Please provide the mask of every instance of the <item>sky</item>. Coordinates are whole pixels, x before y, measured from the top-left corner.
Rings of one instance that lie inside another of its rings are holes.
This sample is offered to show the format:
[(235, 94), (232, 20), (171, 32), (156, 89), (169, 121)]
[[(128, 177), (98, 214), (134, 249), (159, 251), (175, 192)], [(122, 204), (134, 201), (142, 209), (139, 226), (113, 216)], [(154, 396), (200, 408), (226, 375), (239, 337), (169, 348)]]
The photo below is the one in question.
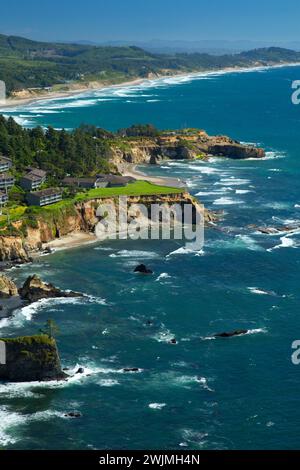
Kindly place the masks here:
[(197, 41), (217, 39), (234, 40), (300, 41), (299, 19), (300, 15), (300, 0), (149, 0), (52, 0), (48, 1), (38, 0), (13, 0), (0, 3), (0, 33), (18, 35), (38, 40), (65, 41), (87, 40), (96, 42), (116, 40), (129, 40), (148, 41), (152, 39)]

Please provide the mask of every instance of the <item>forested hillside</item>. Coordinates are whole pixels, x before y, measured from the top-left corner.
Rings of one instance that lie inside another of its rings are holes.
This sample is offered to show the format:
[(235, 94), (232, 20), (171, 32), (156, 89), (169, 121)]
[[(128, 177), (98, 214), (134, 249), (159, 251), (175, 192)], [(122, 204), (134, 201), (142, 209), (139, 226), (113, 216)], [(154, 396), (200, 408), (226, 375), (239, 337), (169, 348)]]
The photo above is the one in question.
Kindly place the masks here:
[(117, 82), (137, 77), (147, 77), (157, 74), (216, 69), (234, 66), (246, 67), (260, 64), (265, 65), (286, 62), (300, 62), (300, 53), (280, 48), (271, 48), (259, 49), (234, 55), (226, 55), (218, 56), (198, 53), (188, 54), (181, 53), (168, 55), (160, 54), (152, 54), (134, 46), (130, 47), (102, 47), (86, 45), (51, 43), (38, 42), (18, 37), (0, 35), (0, 79), (6, 82), (8, 93), (26, 88), (39, 88), (50, 87), (54, 85), (93, 80)]

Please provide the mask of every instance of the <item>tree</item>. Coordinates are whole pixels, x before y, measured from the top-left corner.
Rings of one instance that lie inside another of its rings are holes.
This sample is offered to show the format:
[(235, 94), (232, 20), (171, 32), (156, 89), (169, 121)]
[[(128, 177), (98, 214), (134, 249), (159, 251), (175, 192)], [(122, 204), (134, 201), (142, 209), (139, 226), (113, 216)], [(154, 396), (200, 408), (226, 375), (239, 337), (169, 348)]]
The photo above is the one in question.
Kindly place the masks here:
[(48, 319), (46, 323), (44, 328), (46, 329), (40, 329), (41, 334), (46, 334), (50, 339), (54, 339), (57, 334), (59, 333), (59, 328), (53, 319)]

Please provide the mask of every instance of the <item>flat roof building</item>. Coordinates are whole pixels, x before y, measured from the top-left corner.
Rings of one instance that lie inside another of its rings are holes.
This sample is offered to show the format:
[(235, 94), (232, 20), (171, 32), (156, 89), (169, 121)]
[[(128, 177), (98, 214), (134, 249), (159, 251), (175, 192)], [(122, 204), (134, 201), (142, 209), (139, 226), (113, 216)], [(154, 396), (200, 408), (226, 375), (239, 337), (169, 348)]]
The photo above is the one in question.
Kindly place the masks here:
[(29, 205), (38, 206), (42, 207), (43, 206), (53, 204), (62, 200), (62, 190), (57, 188), (49, 188), (44, 190), (28, 193), (26, 196), (27, 201)]

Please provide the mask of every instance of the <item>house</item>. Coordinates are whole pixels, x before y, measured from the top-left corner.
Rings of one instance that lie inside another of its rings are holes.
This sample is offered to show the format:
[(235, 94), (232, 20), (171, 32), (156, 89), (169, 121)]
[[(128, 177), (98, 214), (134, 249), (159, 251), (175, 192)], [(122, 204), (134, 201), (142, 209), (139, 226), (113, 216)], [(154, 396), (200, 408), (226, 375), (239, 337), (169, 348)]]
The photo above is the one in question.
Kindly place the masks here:
[(8, 158), (0, 155), (0, 173), (7, 172), (12, 166), (12, 161)]
[(5, 173), (1, 173), (0, 176), (0, 190), (7, 190), (11, 188), (14, 184), (15, 183), (15, 179), (12, 175)]
[(97, 178), (95, 177), (86, 177), (82, 178), (70, 177), (66, 177), (62, 182), (64, 186), (75, 186), (81, 188), (90, 189), (98, 187), (97, 184)]
[(98, 175), (97, 183), (97, 187), (124, 187), (131, 183), (132, 183), (136, 180), (133, 177), (121, 176), (109, 174), (107, 175)]
[(21, 178), (19, 183), (22, 188), (29, 191), (33, 191), (38, 189), (45, 182), (46, 178), (46, 172), (42, 170), (34, 168), (29, 168), (27, 174), (25, 175)]
[(42, 207), (43, 206), (53, 204), (62, 200), (62, 193), (61, 189), (55, 188), (49, 188), (44, 190), (28, 193), (26, 196), (27, 201), (29, 205), (38, 206)]
[(1, 191), (0, 192), (0, 204), (1, 206), (7, 203), (8, 201), (8, 195), (5, 193)]

